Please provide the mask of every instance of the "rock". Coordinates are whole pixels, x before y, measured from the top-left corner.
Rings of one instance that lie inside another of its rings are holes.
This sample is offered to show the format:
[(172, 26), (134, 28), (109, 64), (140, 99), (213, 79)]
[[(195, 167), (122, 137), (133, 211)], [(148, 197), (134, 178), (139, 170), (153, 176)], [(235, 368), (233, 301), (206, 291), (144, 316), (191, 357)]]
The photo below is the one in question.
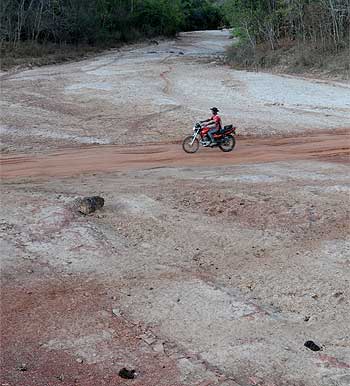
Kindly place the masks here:
[(27, 365), (23, 363), (19, 365), (19, 367), (18, 365), (16, 369), (19, 371), (27, 371), (28, 369)]
[(180, 55), (184, 55), (184, 52), (183, 51), (179, 51), (178, 55), (179, 54)]
[(60, 381), (63, 382), (64, 380), (64, 375), (62, 374), (58, 376), (55, 377)]
[(319, 351), (323, 349), (312, 341), (311, 340), (306, 342), (305, 341), (304, 346), (307, 348), (313, 351)]
[(164, 348), (164, 347), (163, 343), (159, 342), (153, 345), (153, 350), (158, 353), (164, 354), (165, 353)]
[(113, 310), (112, 308), (112, 314), (117, 317), (121, 317), (122, 316), (122, 312), (118, 309), (114, 308)]
[(83, 363), (83, 359), (81, 358), (77, 358), (76, 361), (77, 362), (81, 364)]
[(196, 252), (192, 258), (192, 260), (197, 262), (200, 261), (200, 257), (201, 253), (199, 252), (197, 252), (197, 254)]
[(155, 40), (151, 40), (150, 43), (152, 44), (159, 45), (159, 42)]
[(129, 370), (125, 368), (124, 368), (119, 371), (119, 376), (124, 379), (134, 379), (136, 376), (136, 371), (134, 370)]
[(149, 345), (151, 345), (155, 342), (156, 342), (157, 339), (156, 338), (152, 333), (148, 332), (149, 333), (146, 333), (140, 336), (141, 339)]
[(74, 206), (79, 213), (86, 215), (94, 212), (99, 209), (101, 209), (104, 205), (104, 199), (101, 197), (97, 196), (94, 196), (90, 197), (86, 197), (81, 199), (77, 199)]

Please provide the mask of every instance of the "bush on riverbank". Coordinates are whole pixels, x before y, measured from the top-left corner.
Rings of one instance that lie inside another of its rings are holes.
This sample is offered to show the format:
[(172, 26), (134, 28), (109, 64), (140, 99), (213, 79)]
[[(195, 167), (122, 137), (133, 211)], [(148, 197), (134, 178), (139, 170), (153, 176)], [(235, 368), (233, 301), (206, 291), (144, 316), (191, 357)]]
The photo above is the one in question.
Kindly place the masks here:
[(228, 50), (228, 60), (233, 64), (246, 68), (261, 68), (282, 67), (296, 72), (311, 68), (319, 69), (323, 71), (335, 71), (337, 67), (341, 77), (349, 77), (350, 57), (350, 8), (348, 0), (292, 0), (286, 1), (264, 0), (256, 0), (249, 2), (242, 0), (224, 0), (224, 6), (225, 16), (234, 28), (234, 34), (238, 41)]
[(302, 44), (298, 44), (288, 41), (286, 42), (279, 42), (279, 47), (274, 50), (269, 49), (267, 45), (262, 43), (258, 45), (253, 49), (250, 45), (246, 44), (232, 46), (227, 50), (226, 57), (227, 62), (237, 68), (243, 69), (264, 70), (273, 70), (279, 72), (283, 72), (297, 74), (315, 74), (315, 76), (322, 75), (340, 79), (350, 79), (350, 50), (346, 49), (335, 52), (330, 52), (315, 48), (306, 43)]

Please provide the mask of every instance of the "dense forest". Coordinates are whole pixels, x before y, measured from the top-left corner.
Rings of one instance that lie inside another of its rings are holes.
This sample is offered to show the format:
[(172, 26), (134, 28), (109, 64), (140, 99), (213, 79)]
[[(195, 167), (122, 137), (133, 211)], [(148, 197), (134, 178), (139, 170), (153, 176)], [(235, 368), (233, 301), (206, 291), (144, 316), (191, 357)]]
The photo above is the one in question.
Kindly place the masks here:
[(226, 0), (223, 8), (227, 18), (230, 20), (232, 25), (238, 27), (239, 34), (253, 47), (260, 42), (268, 42), (272, 50), (275, 49), (279, 41), (285, 38), (311, 42), (316, 46), (336, 50), (341, 49), (349, 44), (350, 24), (350, 0), (248, 0)]
[(225, 24), (232, 26), (243, 42), (247, 42), (253, 47), (262, 42), (268, 42), (272, 51), (283, 38), (312, 42), (319, 47), (338, 50), (349, 44), (350, 24), (350, 0), (199, 0), (1, 0), (0, 37), (2, 41), (16, 43), (27, 40), (43, 42), (47, 41), (73, 43), (82, 42), (91, 44), (109, 41), (127, 41), (159, 35), (171, 36), (182, 30), (214, 29)]
[[(246, 65), (266, 62), (266, 52), (276, 52), (282, 48), (297, 46), (299, 51), (305, 53), (303, 61), (312, 65), (317, 57), (316, 52), (323, 57), (327, 54), (348, 52), (350, 41), (350, 0), (1, 0), (0, 25), (0, 39), (3, 56), (23, 53), (23, 47), (30, 47), (30, 53), (35, 54), (35, 48), (52, 46), (59, 47), (75, 46), (76, 50), (92, 47), (111, 47), (127, 42), (150, 38), (156, 36), (174, 36), (180, 31), (215, 29), (225, 26), (232, 27), (234, 35), (238, 38), (230, 53), (231, 62)], [(44, 56), (46, 51), (40, 51), (38, 55)], [(345, 55), (345, 66), (349, 62)]]
[[(221, 9), (230, 25), (234, 28), (234, 33), (239, 39), (239, 43), (230, 50), (229, 57), (233, 63), (246, 66), (269, 67), (280, 64), (284, 61), (287, 67), (323, 67), (327, 65), (327, 61), (332, 63), (333, 71), (344, 70), (348, 75), (350, 71), (350, 0), (225, 0)], [(339, 59), (338, 64), (334, 62)]]
[(212, 0), (2, 0), (0, 35), (2, 41), (11, 42), (15, 47), (20, 41), (67, 43), (83, 43), (93, 44), (131, 41), (147, 37), (162, 35), (171, 36), (182, 30), (215, 29), (222, 23), (222, 14), (217, 3)]

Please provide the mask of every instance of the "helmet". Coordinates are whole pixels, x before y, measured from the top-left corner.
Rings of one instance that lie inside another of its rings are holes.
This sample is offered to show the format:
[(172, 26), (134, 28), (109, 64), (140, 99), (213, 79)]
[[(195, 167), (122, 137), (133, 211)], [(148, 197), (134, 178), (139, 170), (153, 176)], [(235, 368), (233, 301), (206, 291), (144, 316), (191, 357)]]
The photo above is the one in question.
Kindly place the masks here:
[(214, 107), (213, 106), (210, 110), (214, 113), (215, 113), (219, 112), (218, 108)]

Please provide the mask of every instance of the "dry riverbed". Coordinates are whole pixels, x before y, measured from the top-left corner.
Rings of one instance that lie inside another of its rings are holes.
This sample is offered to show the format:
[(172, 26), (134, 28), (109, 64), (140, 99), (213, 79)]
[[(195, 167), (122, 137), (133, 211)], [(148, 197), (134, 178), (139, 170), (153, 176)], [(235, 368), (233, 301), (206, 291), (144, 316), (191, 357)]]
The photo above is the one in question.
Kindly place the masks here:
[[(226, 31), (183, 34), (179, 40), (115, 51), (82, 62), (42, 68), (13, 74), (2, 74), (2, 136), (1, 237), (1, 315), (2, 353), (0, 385), (13, 386), (75, 385), (198, 386), (348, 386), (350, 382), (350, 321), (349, 158), (350, 96), (348, 83), (328, 83), (265, 74), (241, 72), (219, 65), (224, 47), (229, 43)], [(221, 108), (226, 122), (235, 121), (241, 135), (233, 152), (225, 154), (216, 149), (204, 149), (194, 156), (183, 153), (177, 141), (188, 132), (193, 121), (206, 115), (212, 104)], [(72, 204), (76, 198), (94, 195), (105, 197), (105, 208), (87, 216), (75, 212)], [(124, 367), (137, 370), (135, 380), (125, 380), (117, 374)], [(310, 339), (322, 349), (314, 352), (303, 345)]]

